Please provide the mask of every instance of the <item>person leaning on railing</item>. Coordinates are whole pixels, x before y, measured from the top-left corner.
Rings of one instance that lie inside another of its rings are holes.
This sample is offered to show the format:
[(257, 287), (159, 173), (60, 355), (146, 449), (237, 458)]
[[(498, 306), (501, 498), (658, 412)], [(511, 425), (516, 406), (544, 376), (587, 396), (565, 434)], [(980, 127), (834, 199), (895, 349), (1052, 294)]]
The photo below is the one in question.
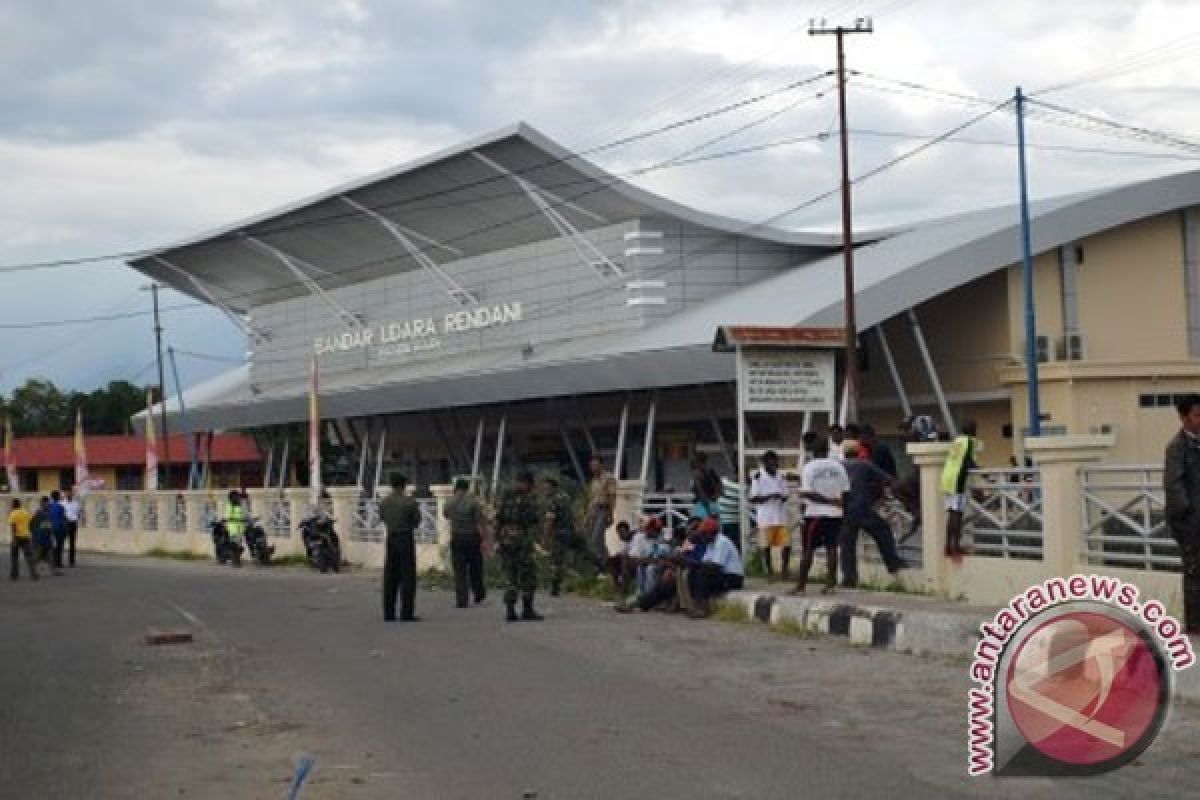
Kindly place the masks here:
[(1200, 394), (1186, 394), (1176, 403), (1181, 422), (1181, 429), (1167, 445), (1164, 462), (1164, 485), (1165, 511), (1169, 530), (1179, 547), (1183, 573), (1183, 589), (1185, 626), (1188, 633), (1200, 633)]

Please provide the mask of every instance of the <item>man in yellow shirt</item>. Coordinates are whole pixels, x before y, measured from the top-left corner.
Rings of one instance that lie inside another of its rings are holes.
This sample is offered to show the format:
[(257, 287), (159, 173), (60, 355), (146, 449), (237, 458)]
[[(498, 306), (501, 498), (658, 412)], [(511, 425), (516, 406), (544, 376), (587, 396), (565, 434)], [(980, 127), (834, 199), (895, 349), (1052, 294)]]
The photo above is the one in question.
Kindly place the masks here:
[(11, 535), (10, 556), (11, 571), (10, 576), (11, 580), (16, 581), (19, 576), (18, 556), (23, 553), (31, 579), (38, 580), (38, 575), (33, 555), (31, 531), (30, 526), (32, 516), (29, 511), (21, 507), (20, 499), (14, 498), (8, 520)]

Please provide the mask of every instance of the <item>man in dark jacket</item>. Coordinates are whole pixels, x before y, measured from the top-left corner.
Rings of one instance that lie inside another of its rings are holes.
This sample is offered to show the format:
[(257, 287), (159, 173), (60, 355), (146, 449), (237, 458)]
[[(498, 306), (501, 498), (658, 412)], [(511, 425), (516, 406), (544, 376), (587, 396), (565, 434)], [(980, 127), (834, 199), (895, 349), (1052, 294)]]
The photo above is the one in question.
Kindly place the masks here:
[(451, 540), (451, 559), (455, 586), (456, 608), (468, 607), (468, 585), (477, 605), (482, 602), (486, 594), (483, 572), (482, 539), (481, 529), (483, 520), (481, 503), (469, 493), (470, 485), (466, 479), (459, 479), (455, 482), (453, 497), (445, 504), (444, 515), (450, 522)]
[(1188, 633), (1200, 633), (1200, 394), (1188, 394), (1179, 399), (1177, 406), (1182, 428), (1167, 445), (1164, 466), (1164, 485), (1165, 509), (1169, 530), (1179, 547), (1182, 564), (1185, 626)]
[(383, 583), (383, 612), (385, 621), (395, 621), (397, 594), (401, 596), (401, 621), (415, 621), (416, 566), (415, 533), (421, 522), (420, 510), (415, 500), (406, 494), (407, 479), (399, 474), (393, 474), (390, 480), (392, 492), (380, 505), (379, 513), (387, 529), (385, 565)]

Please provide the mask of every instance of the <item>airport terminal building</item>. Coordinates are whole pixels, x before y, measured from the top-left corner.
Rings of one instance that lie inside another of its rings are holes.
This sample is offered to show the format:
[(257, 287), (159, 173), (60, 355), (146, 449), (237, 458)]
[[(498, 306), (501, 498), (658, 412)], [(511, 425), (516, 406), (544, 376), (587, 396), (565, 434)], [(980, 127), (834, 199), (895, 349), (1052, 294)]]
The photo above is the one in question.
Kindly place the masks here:
[[(226, 312), (247, 334), (246, 364), (185, 393), (167, 404), (174, 431), (253, 430), (268, 436), (305, 423), (311, 360), (319, 362), (324, 435), (356, 466), (367, 463), (404, 468), (425, 484), (497, 464), (553, 464), (577, 471), (586, 453), (622, 454), (621, 477), (645, 477), (651, 488), (687, 487), (689, 457), (702, 449), (728, 471), (736, 445), (734, 357), (711, 347), (718, 325), (841, 325), (841, 237), (757, 225), (691, 210), (614, 177), (521, 123), (408, 164), (139, 257), (130, 266)], [(1044, 425), (1049, 432), (1116, 434), (1116, 459), (1154, 463), (1175, 423), (1170, 397), (1200, 386), (1200, 262), (1197, 250), (1200, 171), (1035, 203), (1033, 221)], [(1026, 414), (1018, 215), (1015, 208), (995, 208), (857, 236), (858, 325), (865, 352), (862, 418), (887, 435), (910, 413), (930, 414), (947, 428), (967, 416), (978, 420), (990, 464), (1019, 453)], [(802, 430), (799, 416), (751, 417), (746, 447), (795, 449)]]

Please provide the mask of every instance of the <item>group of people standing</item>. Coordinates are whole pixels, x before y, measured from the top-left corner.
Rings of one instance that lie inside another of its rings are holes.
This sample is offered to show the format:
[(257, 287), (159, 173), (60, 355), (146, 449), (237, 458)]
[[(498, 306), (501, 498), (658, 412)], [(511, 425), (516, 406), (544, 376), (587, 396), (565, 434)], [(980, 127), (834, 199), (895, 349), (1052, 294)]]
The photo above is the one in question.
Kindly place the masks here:
[(19, 580), (19, 559), (24, 558), (30, 580), (39, 580), (39, 565), (46, 564), (53, 575), (61, 575), (65, 566), (76, 567), (76, 545), (79, 522), (80, 506), (71, 489), (66, 489), (65, 497), (58, 489), (40, 498), (37, 508), (31, 511), (23, 506), (19, 498), (12, 498), (8, 521), (10, 536), (10, 580)]
[[(539, 544), (551, 554), (551, 595), (560, 594), (568, 562), (577, 559), (603, 570), (608, 563), (605, 545), (606, 532), (613, 522), (617, 483), (597, 456), (589, 462), (592, 475), (582, 527), (577, 525), (571, 497), (561, 489), (555, 476), (544, 476), (539, 490), (531, 472), (521, 472), (496, 501), (493, 515), (489, 515), (465, 479), (458, 480), (443, 512), (450, 525), (450, 553), (454, 579), (456, 607), (467, 608), (470, 600), (479, 605), (486, 596), (482, 556), (493, 539), (504, 582), (504, 603), (507, 621), (542, 621), (534, 605), (538, 579), (535, 557)], [(417, 502), (405, 492), (407, 480), (399, 474), (391, 476), (392, 492), (379, 508), (387, 533), (383, 591), (383, 615), (385, 620), (415, 621), (416, 576), (415, 532), (421, 522)]]
[[(899, 554), (892, 528), (878, 511), (886, 490), (897, 484), (896, 460), (886, 444), (878, 440), (871, 426), (831, 426), (826, 439), (810, 433), (805, 438), (806, 459), (800, 469), (799, 498), (803, 504), (803, 518), (799, 526), (801, 555), (794, 593), (804, 593), (817, 549), (826, 549), (825, 592), (834, 590), (840, 566), (843, 587), (853, 588), (858, 586), (857, 541), (860, 532), (866, 533), (876, 543), (887, 570), (893, 575), (906, 566)], [(791, 492), (774, 450), (764, 453), (759, 470), (753, 474), (748, 499), (755, 508), (755, 520), (768, 579), (775, 580), (773, 551), (780, 551), (780, 578), (787, 581), (792, 548), (792, 526), (787, 505)]]

